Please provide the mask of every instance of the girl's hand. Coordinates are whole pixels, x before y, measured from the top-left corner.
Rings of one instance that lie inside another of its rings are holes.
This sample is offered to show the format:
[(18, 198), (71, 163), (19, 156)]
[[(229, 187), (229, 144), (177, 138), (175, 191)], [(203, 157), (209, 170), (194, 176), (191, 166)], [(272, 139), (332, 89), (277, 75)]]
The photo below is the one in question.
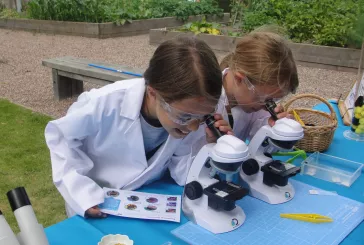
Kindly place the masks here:
[(95, 218), (106, 218), (107, 216), (107, 215), (101, 212), (98, 206), (94, 206), (94, 207), (88, 209), (85, 214), (86, 217)]
[[(232, 129), (227, 121), (224, 120), (221, 114), (215, 114), (214, 117), (216, 121), (214, 124), (214, 126), (218, 128), (220, 131), (230, 135), (233, 135)], [(206, 129), (206, 139), (208, 143), (216, 143), (217, 139), (210, 129), (207, 126)]]
[[(278, 119), (285, 118), (285, 117), (288, 118), (293, 119), (293, 115), (292, 115), (287, 112), (285, 112), (283, 107), (280, 103), (274, 110), (276, 112), (277, 116)], [(275, 125), (275, 121), (271, 116), (268, 120), (268, 123), (271, 127)]]

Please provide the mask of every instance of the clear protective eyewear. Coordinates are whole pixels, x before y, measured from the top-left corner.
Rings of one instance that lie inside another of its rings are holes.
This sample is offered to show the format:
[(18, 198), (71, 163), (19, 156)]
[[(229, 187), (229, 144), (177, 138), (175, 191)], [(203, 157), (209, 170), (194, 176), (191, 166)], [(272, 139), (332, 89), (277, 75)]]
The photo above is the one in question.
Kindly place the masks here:
[(243, 79), (247, 86), (248, 90), (252, 91), (255, 95), (255, 96), (258, 100), (258, 102), (263, 104), (267, 102), (267, 100), (270, 100), (276, 102), (274, 103), (278, 103), (283, 99), (279, 98), (269, 98), (269, 95), (260, 95), (256, 90), (255, 86), (252, 84), (247, 76), (245, 76), (244, 79)]
[[(188, 125), (196, 121), (200, 124), (204, 124), (207, 114), (194, 114), (185, 112), (173, 107), (174, 106), (169, 105), (164, 99), (159, 96), (158, 95), (159, 98), (161, 107), (166, 111), (168, 116), (170, 120), (177, 124), (182, 125)], [(217, 111), (217, 104), (216, 106), (213, 113)]]

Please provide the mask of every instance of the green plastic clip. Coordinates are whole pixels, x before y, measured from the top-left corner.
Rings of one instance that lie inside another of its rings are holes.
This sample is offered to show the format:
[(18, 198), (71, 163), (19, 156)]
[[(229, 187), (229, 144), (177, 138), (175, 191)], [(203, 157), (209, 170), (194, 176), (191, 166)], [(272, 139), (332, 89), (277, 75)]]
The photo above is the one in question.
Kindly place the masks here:
[(291, 163), (296, 159), (299, 157), (301, 157), (304, 161), (307, 157), (307, 155), (305, 151), (303, 150), (297, 149), (299, 148), (295, 148), (294, 147), (295, 151), (287, 152), (280, 152), (274, 153), (271, 155), (276, 156), (294, 156), (286, 161), (284, 162), (288, 163)]

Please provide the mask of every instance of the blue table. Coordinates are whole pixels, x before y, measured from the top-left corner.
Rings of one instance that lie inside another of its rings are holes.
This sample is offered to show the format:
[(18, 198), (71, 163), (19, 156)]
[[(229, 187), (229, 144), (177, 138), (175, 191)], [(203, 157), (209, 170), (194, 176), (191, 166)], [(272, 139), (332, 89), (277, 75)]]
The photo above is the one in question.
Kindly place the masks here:
[[(46, 232), (51, 245), (68, 245), (72, 244), (83, 245), (97, 244), (105, 234), (126, 234), (133, 240), (136, 245), (141, 244), (151, 244), (159, 245), (170, 242), (174, 245), (178, 245), (187, 244), (172, 235), (170, 231), (189, 221), (182, 215), (181, 220), (181, 224), (169, 222), (112, 217), (100, 220), (92, 219), (84, 219), (78, 216), (71, 218), (47, 228)], [(338, 117), (339, 125), (336, 131), (332, 144), (326, 153), (332, 155), (354, 161), (364, 162), (364, 143), (346, 140), (343, 136), (343, 132), (348, 129)], [(341, 195), (364, 203), (364, 175), (358, 178), (354, 184), (349, 188), (303, 175), (298, 175), (293, 178), (319, 188), (329, 190), (335, 190)], [(140, 191), (174, 195), (181, 195), (183, 189), (175, 184), (170, 178), (165, 178), (148, 186), (141, 188)], [(364, 221), (340, 244), (345, 245), (364, 245)], [(319, 104), (316, 108), (322, 111), (329, 112), (328, 108), (324, 105)], [(336, 105), (333, 105), (338, 116), (340, 116)]]

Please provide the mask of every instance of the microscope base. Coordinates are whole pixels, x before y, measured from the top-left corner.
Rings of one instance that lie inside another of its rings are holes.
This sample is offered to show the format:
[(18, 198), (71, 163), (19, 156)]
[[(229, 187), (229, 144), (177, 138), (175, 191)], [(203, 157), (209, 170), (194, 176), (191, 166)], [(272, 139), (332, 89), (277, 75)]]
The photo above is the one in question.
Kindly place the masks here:
[(263, 184), (263, 174), (259, 173), (258, 175), (252, 176), (248, 176), (241, 172), (240, 173), (240, 179), (242, 185), (248, 185), (248, 188), (250, 191), (249, 195), (253, 197), (268, 203), (271, 204), (279, 204), (284, 203), (289, 201), (294, 198), (295, 192), (293, 187), (290, 182), (285, 186), (276, 186), (278, 185), (270, 186)]
[[(232, 231), (240, 227), (244, 223), (246, 216), (244, 212), (241, 207), (237, 206), (231, 211), (218, 211), (204, 205), (200, 201), (194, 200), (189, 200), (188, 198), (184, 198), (182, 207), (183, 211), (188, 218), (194, 223), (215, 234), (223, 233)], [(200, 199), (208, 199), (205, 195)]]

